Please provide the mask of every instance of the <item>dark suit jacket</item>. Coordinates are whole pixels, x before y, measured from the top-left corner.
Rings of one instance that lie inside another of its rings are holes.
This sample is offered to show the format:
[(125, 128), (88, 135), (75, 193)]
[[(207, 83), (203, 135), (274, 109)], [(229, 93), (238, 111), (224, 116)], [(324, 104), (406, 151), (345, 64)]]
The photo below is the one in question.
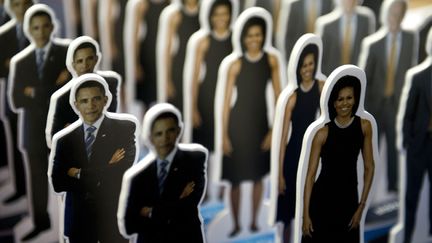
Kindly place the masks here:
[[(57, 132), (63, 129), (67, 125), (72, 123), (79, 119), (79, 117), (74, 111), (69, 102), (70, 90), (59, 96), (55, 105), (55, 111), (52, 118), (51, 131), (51, 137)], [(118, 78), (112, 76), (100, 75), (106, 80), (109, 87), (109, 91), (111, 92), (112, 96), (112, 100), (110, 105), (106, 111), (113, 112), (117, 112), (117, 104), (119, 103), (117, 93), (121, 84), (121, 80)]]
[[(35, 50), (24, 49), (29, 52), (22, 58), (17, 59), (15, 72), (10, 74), (10, 80), (12, 76), (13, 78), (11, 85), (12, 91), (12, 98), (13, 106), (18, 109), (22, 108), (24, 111), (24, 124), (22, 133), (24, 141), (23, 145), (28, 153), (39, 153), (42, 149), (46, 150), (45, 134), (46, 120), (49, 106), (50, 96), (59, 88), (64, 84), (57, 85), (56, 81), (61, 73), (66, 70), (65, 62), (66, 54), (68, 46), (52, 42), (51, 48), (48, 51), (44, 66), (42, 80), (39, 79), (37, 70)], [(35, 91), (34, 97), (29, 97), (24, 95), (24, 89), (28, 86), (34, 87)]]
[[(286, 33), (284, 37), (285, 51), (285, 56), (287, 61), (289, 61), (290, 56), (292, 49), (297, 41), (303, 34), (307, 33), (307, 21), (306, 23), (307, 16), (304, 15), (305, 1), (303, 0), (294, 1), (290, 4), (289, 17), (285, 20), (287, 23)], [(321, 10), (319, 15), (323, 15), (328, 13), (332, 10), (333, 6), (332, 1), (325, 0), (321, 0)]]
[[(322, 37), (323, 45), (323, 55), (322, 70), (324, 74), (328, 76), (334, 69), (342, 65), (341, 54), (342, 56), (342, 48), (343, 44), (341, 38), (340, 28), (341, 16), (333, 21), (326, 23), (323, 27)], [(375, 27), (370, 28), (372, 22), (374, 22), (374, 18), (370, 18), (368, 15), (358, 12), (357, 13), (357, 25), (356, 29), (355, 38), (353, 41), (351, 49), (351, 56), (350, 63), (357, 64), (363, 38), (371, 34), (375, 31)]]
[[(173, 159), (169, 172), (164, 185), (164, 191), (159, 195), (156, 160), (150, 163), (148, 167), (141, 171), (132, 178), (127, 199), (127, 204), (125, 212), (125, 226), (127, 234), (131, 234), (138, 233), (138, 242), (202, 242), (203, 238), (201, 227), (201, 222), (199, 217), (198, 206), (204, 191), (205, 185), (205, 173), (206, 153), (199, 151), (186, 151), (179, 148)], [(194, 191), (187, 197), (182, 199), (178, 199), (186, 185), (191, 181), (195, 182)], [(140, 215), (140, 210), (144, 207), (153, 207), (151, 218), (145, 218)]]
[[(366, 109), (374, 115), (377, 115), (377, 109), (381, 107), (384, 97), (386, 81), (387, 61), (387, 56), (386, 39), (387, 35), (384, 35), (370, 45), (369, 50), (363, 50), (369, 52), (366, 61), (366, 65), (364, 69), (366, 74), (368, 84), (366, 88)], [(399, 100), (402, 88), (404, 83), (406, 71), (415, 65), (416, 61), (417, 45), (418, 41), (414, 33), (406, 31), (402, 31), (401, 45), (400, 50), (399, 58), (397, 61), (395, 80), (394, 100), (395, 104), (399, 104)]]
[(403, 144), (408, 150), (408, 154), (415, 154), (422, 151), (426, 151), (424, 147), (428, 138), (428, 130), (432, 113), (432, 65), (429, 65), (422, 70), (414, 74), (406, 103), (406, 107), (403, 119)]
[[(65, 234), (69, 236), (73, 236), (90, 231), (94, 233), (98, 230), (102, 229), (105, 234), (115, 234), (120, 235), (118, 230), (116, 213), (122, 177), (125, 170), (133, 164), (136, 153), (135, 137), (134, 133), (136, 128), (135, 123), (127, 120), (120, 120), (109, 118), (106, 115), (97, 133), (97, 136), (92, 148), (92, 153), (89, 160), (87, 158), (84, 140), (84, 132), (82, 122), (74, 123), (75, 128), (68, 133), (58, 138), (57, 144), (53, 143), (55, 153), (51, 177), (53, 186), (56, 192), (67, 192), (65, 220), (66, 225)], [(113, 165), (107, 164), (116, 150), (124, 147), (126, 152), (124, 159)], [(81, 172), (80, 179), (72, 178), (67, 175), (67, 171), (72, 167), (81, 168)], [(89, 217), (90, 213), (96, 217)]]

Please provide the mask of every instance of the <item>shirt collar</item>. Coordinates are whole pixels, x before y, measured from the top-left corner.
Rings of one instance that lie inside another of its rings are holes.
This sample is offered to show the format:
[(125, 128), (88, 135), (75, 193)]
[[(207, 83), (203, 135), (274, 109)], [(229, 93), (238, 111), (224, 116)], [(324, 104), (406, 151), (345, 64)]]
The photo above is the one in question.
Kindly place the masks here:
[(50, 49), (51, 45), (52, 45), (50, 41), (43, 47), (41, 48), (36, 48), (36, 52), (40, 52), (38, 51), (43, 50), (44, 52), (44, 59), (46, 58), (47, 54)]
[[(176, 145), (173, 149), (164, 160), (168, 161), (168, 165), (166, 167), (167, 171), (169, 171), (171, 165), (175, 155), (178, 149)], [(159, 164), (163, 161), (162, 159), (158, 157), (157, 159), (158, 167), (158, 171), (159, 169)]]
[(100, 118), (95, 122), (91, 125), (84, 122), (83, 123), (84, 133), (88, 127), (92, 126), (96, 127), (96, 129), (94, 133), (96, 137), (97, 132), (99, 129), (104, 118), (104, 117), (103, 113)]

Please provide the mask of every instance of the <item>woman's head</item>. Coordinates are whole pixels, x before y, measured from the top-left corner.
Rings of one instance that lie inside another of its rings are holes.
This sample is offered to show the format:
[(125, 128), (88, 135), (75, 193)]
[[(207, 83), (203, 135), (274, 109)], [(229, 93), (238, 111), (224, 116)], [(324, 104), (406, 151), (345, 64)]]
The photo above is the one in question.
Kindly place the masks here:
[(249, 50), (254, 48), (257, 49), (262, 49), (264, 45), (266, 36), (266, 23), (264, 19), (260, 17), (251, 17), (244, 25), (241, 34), (241, 43), (243, 52), (245, 52)]
[(330, 119), (331, 121), (338, 115), (343, 115), (344, 112), (349, 112), (351, 116), (354, 116), (358, 108), (359, 104), (361, 88), (360, 80), (354, 76), (347, 75), (342, 77), (337, 81), (333, 87), (328, 102), (328, 108)]
[(210, 9), (209, 20), (210, 28), (213, 29), (228, 29), (231, 21), (232, 11), (232, 4), (230, 0), (215, 0)]
[(317, 69), (316, 71), (316, 66), (318, 62), (318, 54), (319, 56), (318, 46), (315, 44), (309, 44), (305, 46), (305, 47), (301, 52), (297, 66), (296, 72), (297, 82), (299, 86), (301, 84), (300, 83), (306, 79), (314, 79)]

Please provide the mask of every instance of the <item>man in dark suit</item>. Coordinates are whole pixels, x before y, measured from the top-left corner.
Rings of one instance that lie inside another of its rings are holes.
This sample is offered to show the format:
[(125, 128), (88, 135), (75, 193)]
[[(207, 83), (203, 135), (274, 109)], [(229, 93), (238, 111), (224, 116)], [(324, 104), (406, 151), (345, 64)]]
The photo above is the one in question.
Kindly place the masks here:
[(11, 12), (12, 20), (1, 26), (0, 31), (0, 44), (1, 48), (0, 55), (0, 96), (3, 100), (3, 107), (0, 108), (2, 111), (1, 117), (5, 135), (8, 134), (11, 136), (5, 137), (4, 145), (8, 144), (8, 147), (12, 148), (12, 150), (1, 154), (9, 154), (9, 165), (12, 169), (11, 172), (15, 189), (15, 193), (4, 200), (5, 203), (12, 203), (26, 194), (25, 179), (24, 164), (22, 155), (18, 148), (17, 119), (17, 114), (11, 110), (7, 97), (8, 81), (10, 59), (16, 54), (28, 46), (29, 42), (23, 31), (23, 25), (24, 15), (27, 9), (33, 4), (33, 0), (6, 0), (4, 3), (6, 8)]
[[(110, 112), (116, 112), (118, 109), (120, 88), (121, 86), (121, 79), (120, 75), (112, 71), (96, 71), (101, 57), (98, 43), (90, 37), (86, 36), (80, 36), (70, 43), (66, 59), (66, 64), (74, 79), (86, 73), (96, 73), (102, 76), (108, 84), (110, 93), (112, 94), (112, 100), (108, 110)], [(74, 84), (74, 80), (72, 79), (65, 85), (51, 96), (50, 103), (50, 107), (47, 118), (46, 137), (48, 146), (51, 147), (51, 140), (53, 135), (78, 119), (78, 115), (73, 110), (69, 103), (70, 90)]]
[[(412, 242), (412, 236), (416, 219), (418, 203), (425, 173), (427, 173), (430, 183), (432, 180), (432, 75), (432, 28), (429, 32), (427, 49), (428, 57), (424, 62), (408, 71), (404, 89), (408, 89), (408, 97), (405, 104), (405, 108), (400, 112), (403, 112), (403, 122), (402, 126), (403, 144), (407, 151), (406, 176), (407, 181), (405, 199), (404, 243), (408, 243)], [(432, 235), (432, 217), (429, 213), (429, 234)], [(429, 196), (432, 196), (432, 187), (429, 185)], [(429, 200), (429, 210), (432, 210), (432, 200)], [(401, 102), (401, 109), (404, 107)]]
[(71, 97), (74, 101), (75, 110), (80, 113), (80, 120), (72, 124), (54, 136), (53, 145), (53, 165), (51, 175), (53, 188), (57, 192), (66, 192), (65, 221), (66, 226), (65, 233), (71, 243), (90, 242), (127, 242), (120, 234), (117, 225), (117, 219), (116, 215), (123, 172), (132, 165), (137, 157), (135, 133), (137, 125), (136, 119), (132, 115), (107, 113), (106, 110), (109, 105), (108, 89), (105, 80), (97, 74), (86, 74), (79, 77), (77, 83), (71, 91)]
[(362, 43), (362, 55), (359, 66), (365, 70), (368, 84), (366, 88), (365, 108), (376, 118), (380, 137), (384, 136), (386, 142), (387, 154), (387, 188), (389, 192), (393, 193), (397, 191), (397, 174), (398, 158), (396, 148), (396, 115), (398, 108), (401, 92), (404, 82), (406, 71), (415, 65), (417, 61), (418, 39), (415, 33), (401, 29), (401, 23), (404, 17), (407, 7), (407, 2), (404, 0), (396, 0), (392, 1), (384, 2), (383, 7), (387, 9), (381, 11), (387, 14), (381, 17), (385, 20), (384, 29), (369, 37)]
[(296, 1), (282, 1), (282, 9), (289, 9), (289, 11), (280, 11), (279, 20), (280, 31), (276, 34), (279, 42), (277, 43), (279, 50), (284, 51), (285, 60), (288, 62), (290, 57), (291, 52), (294, 45), (301, 36), (306, 33), (314, 33), (315, 23), (316, 19), (320, 16), (329, 13), (333, 8), (333, 1), (323, 0), (300, 0)]
[(52, 38), (54, 27), (54, 13), (47, 5), (37, 4), (29, 8), (26, 12), (24, 20), (24, 26), (32, 42), (31, 46), (12, 58), (11, 63), (11, 71), (9, 75), (10, 86), (8, 90), (12, 109), (17, 112), (23, 122), (19, 128), (19, 144), (25, 155), (29, 175), (27, 175), (29, 190), (29, 199), (34, 229), (22, 239), (27, 240), (36, 236), (41, 232), (50, 228), (50, 218), (47, 210), (48, 200), (48, 179), (46, 175), (48, 166), (48, 149), (45, 142), (45, 134), (46, 118), (48, 110), (49, 99), (53, 92), (63, 85), (69, 75), (64, 63), (66, 57), (67, 45)]
[(203, 229), (198, 207), (203, 196), (206, 182), (205, 170), (208, 151), (203, 146), (196, 144), (185, 144), (177, 145), (181, 131), (180, 113), (175, 107), (169, 104), (158, 104), (148, 110), (144, 119), (144, 137), (149, 143), (152, 152), (139, 163), (127, 171), (123, 179), (122, 190), (119, 204), (124, 207), (119, 209), (119, 221), (120, 229), (125, 237), (130, 237), (131, 234), (138, 234), (137, 242), (203, 242)]
[(357, 64), (363, 38), (371, 34), (375, 31), (375, 17), (373, 13), (368, 7), (358, 6), (359, 0), (341, 0), (338, 6), (332, 12), (317, 19), (316, 32), (322, 39), (323, 43), (323, 55), (322, 70), (325, 75), (329, 75), (336, 68), (344, 64)]

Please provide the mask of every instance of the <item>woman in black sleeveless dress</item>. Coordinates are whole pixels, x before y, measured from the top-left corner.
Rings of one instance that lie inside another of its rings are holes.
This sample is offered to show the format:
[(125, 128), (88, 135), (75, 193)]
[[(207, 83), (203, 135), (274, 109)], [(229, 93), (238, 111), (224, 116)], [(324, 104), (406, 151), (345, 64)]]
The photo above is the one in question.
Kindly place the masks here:
[[(374, 171), (374, 164), (372, 148), (372, 129), (371, 122), (355, 115), (360, 98), (360, 82), (355, 76), (344, 76), (335, 84), (329, 98), (328, 105), (330, 120), (325, 126), (319, 129), (313, 138), (305, 184), (303, 216), (303, 242), (347, 242), (351, 243), (360, 242), (360, 235), (359, 230), (360, 222), (372, 183)], [(358, 191), (357, 164), (358, 156), (361, 151), (364, 162), (364, 186), (359, 200)], [(321, 171), (317, 180), (315, 178), (321, 157)]]
[[(298, 161), (300, 156), (301, 148), (304, 134), (308, 126), (316, 119), (319, 108), (320, 95), (324, 81), (315, 79), (317, 70), (319, 51), (317, 45), (312, 43), (305, 46), (300, 55), (296, 70), (298, 87), (292, 95), (288, 99), (286, 106), (283, 127), (283, 134), (281, 138), (279, 172), (280, 170), (279, 185), (279, 193), (277, 205), (277, 216), (276, 220), (284, 222), (284, 241), (288, 243), (290, 236), (290, 228), (291, 222), (295, 215), (296, 199), (296, 188)], [(287, 140), (290, 124), (291, 126), (291, 134), (287, 146), (284, 145)]]
[[(223, 148), (224, 156), (222, 177), (231, 183), (231, 212), (235, 226), (229, 236), (235, 236), (240, 232), (239, 217), (240, 193), (240, 186), (241, 182), (248, 180), (253, 182), (252, 203), (252, 221), (249, 228), (253, 232), (258, 231), (256, 219), (262, 196), (263, 187), (262, 179), (269, 171), (269, 153), (271, 134), (267, 117), (266, 92), (267, 83), (271, 79), (275, 100), (276, 100), (281, 90), (279, 73), (280, 63), (274, 54), (264, 51), (263, 47), (267, 28), (265, 20), (260, 17), (251, 17), (243, 26), (241, 34), (241, 42), (243, 50), (243, 55), (233, 62), (228, 69), (228, 73), (223, 110)], [(230, 108), (231, 99), (235, 86), (237, 91), (237, 97), (234, 107)]]

